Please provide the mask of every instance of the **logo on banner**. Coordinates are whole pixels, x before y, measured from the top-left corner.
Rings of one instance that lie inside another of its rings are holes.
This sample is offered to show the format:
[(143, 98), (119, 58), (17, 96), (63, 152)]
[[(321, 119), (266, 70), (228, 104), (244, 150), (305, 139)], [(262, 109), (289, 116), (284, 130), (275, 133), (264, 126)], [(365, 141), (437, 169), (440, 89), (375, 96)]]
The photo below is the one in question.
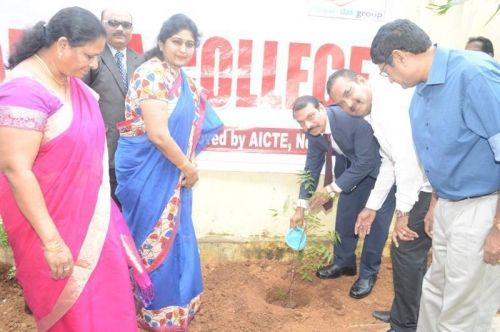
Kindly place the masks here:
[(364, 20), (384, 21), (385, 17), (387, 0), (310, 0), (308, 14), (314, 16), (318, 16), (347, 19)]

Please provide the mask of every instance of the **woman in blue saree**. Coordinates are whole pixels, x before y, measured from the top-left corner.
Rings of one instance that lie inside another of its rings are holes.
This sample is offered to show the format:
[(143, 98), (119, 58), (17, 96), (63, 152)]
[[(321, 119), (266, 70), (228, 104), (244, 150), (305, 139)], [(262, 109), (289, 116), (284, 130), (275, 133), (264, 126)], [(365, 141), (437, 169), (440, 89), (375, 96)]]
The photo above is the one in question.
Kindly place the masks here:
[(141, 310), (140, 323), (142, 328), (149, 331), (185, 331), (190, 321), (199, 309), (202, 290), (202, 282), (197, 242), (192, 221), (192, 186), (198, 181), (198, 173), (194, 164), (194, 156), (203, 149), (215, 133), (222, 127), (222, 123), (208, 103), (204, 94), (180, 68), (190, 61), (199, 43), (199, 34), (195, 23), (184, 14), (177, 14), (165, 21), (158, 36), (158, 46), (145, 54), (147, 61), (136, 70), (130, 83), (126, 102), (125, 121), (117, 125), (121, 133), (115, 158), (118, 185), (116, 194), (123, 208), (123, 213), (155, 287), (155, 298), (151, 305)]

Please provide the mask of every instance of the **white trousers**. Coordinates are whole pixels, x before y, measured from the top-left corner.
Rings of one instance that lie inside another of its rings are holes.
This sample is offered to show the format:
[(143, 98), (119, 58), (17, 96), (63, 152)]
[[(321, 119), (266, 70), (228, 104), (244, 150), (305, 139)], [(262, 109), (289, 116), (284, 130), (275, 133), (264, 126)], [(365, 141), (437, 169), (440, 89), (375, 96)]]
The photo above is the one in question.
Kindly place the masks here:
[(492, 320), (500, 306), (500, 265), (489, 265), (484, 262), (483, 257), (485, 238), (492, 227), (497, 205), (498, 193), (486, 196), (456, 201), (439, 199), (434, 212), (434, 219), (432, 249), (432, 263), (424, 278), (417, 332), (484, 332), (489, 331)]

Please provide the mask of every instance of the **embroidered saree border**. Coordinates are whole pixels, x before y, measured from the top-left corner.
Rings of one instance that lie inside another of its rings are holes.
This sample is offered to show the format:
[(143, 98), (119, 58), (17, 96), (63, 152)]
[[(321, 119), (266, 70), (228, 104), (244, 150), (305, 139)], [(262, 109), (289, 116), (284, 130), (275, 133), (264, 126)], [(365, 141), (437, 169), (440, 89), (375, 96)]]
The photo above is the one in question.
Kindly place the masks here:
[(188, 330), (188, 326), (191, 321), (199, 310), (201, 305), (201, 298), (202, 292), (192, 299), (189, 303), (184, 306), (171, 306), (160, 309), (149, 310), (144, 308), (143, 307), (139, 313), (140, 318), (139, 320), (139, 324), (142, 329), (152, 332), (177, 332), (179, 331), (184, 332)]
[(36, 110), (18, 106), (2, 106), (0, 109), (0, 126), (4, 126), (9, 127), (23, 129), (30, 129), (38, 131), (43, 132), (48, 119), (48, 115)]
[[(150, 273), (158, 268), (168, 256), (172, 245), (174, 243), (180, 223), (181, 197), (180, 193), (182, 185), (183, 172), (181, 172), (175, 189), (159, 219), (152, 230), (150, 234), (142, 244), (140, 250), (146, 270)], [(194, 109), (195, 115), (191, 129), (186, 155), (187, 159), (193, 162), (195, 151), (194, 143), (199, 132), (197, 125), (199, 126), (200, 112), (198, 107)], [(174, 83), (175, 87), (179, 89), (180, 83), (180, 78), (183, 74), (180, 74)], [(173, 228), (169, 227), (173, 224)]]

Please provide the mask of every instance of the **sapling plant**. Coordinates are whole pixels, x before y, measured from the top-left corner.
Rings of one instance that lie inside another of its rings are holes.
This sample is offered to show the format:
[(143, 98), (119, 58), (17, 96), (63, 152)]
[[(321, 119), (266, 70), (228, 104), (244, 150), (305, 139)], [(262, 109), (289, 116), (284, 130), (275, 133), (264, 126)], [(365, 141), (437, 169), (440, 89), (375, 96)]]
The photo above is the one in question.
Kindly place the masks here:
[[(314, 210), (305, 209), (304, 216), (303, 235), (308, 237), (308, 242), (304, 249), (299, 251), (293, 250), (293, 256), (290, 263), (290, 282), (286, 291), (286, 298), (290, 305), (293, 298), (293, 285), (298, 273), (304, 281), (312, 281), (311, 273), (326, 264), (332, 261), (333, 255), (333, 246), (341, 241), (339, 234), (333, 231), (322, 232), (324, 226)], [(298, 173), (298, 182), (308, 191), (312, 194), (315, 185), (315, 181), (309, 170), (305, 170)], [(296, 202), (288, 196), (280, 210), (275, 209), (271, 209), (272, 217), (276, 218), (282, 215), (289, 215), (291, 207), (296, 208)], [(328, 195), (324, 198), (332, 199)]]

